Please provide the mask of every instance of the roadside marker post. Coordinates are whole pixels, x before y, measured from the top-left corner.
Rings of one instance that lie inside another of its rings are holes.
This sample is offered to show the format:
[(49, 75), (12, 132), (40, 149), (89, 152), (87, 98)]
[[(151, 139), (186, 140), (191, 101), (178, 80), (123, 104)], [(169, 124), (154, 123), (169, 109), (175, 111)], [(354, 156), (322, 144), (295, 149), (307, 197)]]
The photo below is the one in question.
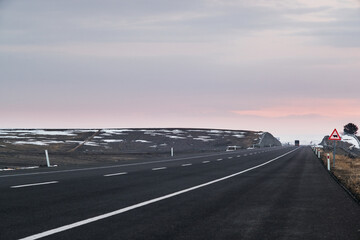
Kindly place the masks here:
[(329, 135), (329, 140), (333, 140), (334, 141), (333, 152), (333, 167), (335, 167), (335, 163), (336, 149), (336, 141), (340, 141), (341, 139), (341, 138), (337, 130), (335, 128), (334, 130), (330, 136)]
[(330, 155), (328, 152), (327, 157), (327, 168), (329, 172), (330, 170)]
[(333, 152), (333, 168), (335, 168), (335, 164), (336, 152), (336, 141), (334, 141)]
[(45, 150), (46, 159), (47, 163), (47, 167), (50, 167), (51, 166), (50, 163), (49, 159), (48, 150)]
[(321, 153), (322, 152), (318, 151), (318, 156), (319, 160), (321, 157)]

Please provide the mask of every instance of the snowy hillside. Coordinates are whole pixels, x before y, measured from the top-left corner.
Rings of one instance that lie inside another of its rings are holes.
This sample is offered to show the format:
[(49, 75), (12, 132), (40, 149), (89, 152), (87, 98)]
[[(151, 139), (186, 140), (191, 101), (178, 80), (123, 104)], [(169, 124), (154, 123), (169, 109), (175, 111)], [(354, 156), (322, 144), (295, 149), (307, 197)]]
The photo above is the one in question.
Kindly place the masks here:
[(359, 149), (360, 149), (359, 141), (358, 140), (355, 136), (351, 135), (344, 134), (343, 136), (342, 134), (342, 141), (351, 144), (350, 148), (354, 148), (352, 147)]
[[(262, 132), (233, 130), (205, 129), (55, 129), (4, 129), (0, 131), (0, 152), (34, 152), (46, 149), (52, 152), (57, 152), (61, 153), (70, 152), (105, 153), (131, 153), (135, 152), (150, 153), (154, 153), (168, 152), (172, 146), (178, 151), (220, 151), (225, 150), (227, 146), (239, 146), (239, 148), (246, 148), (258, 145), (262, 147), (280, 145), (271, 134)], [(259, 145), (261, 139), (265, 140)]]

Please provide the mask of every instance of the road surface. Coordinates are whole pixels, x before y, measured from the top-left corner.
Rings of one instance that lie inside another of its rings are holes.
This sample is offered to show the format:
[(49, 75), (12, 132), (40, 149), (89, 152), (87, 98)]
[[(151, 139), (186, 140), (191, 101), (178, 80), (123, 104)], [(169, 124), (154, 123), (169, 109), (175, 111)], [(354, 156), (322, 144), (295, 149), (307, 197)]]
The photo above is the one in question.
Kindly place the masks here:
[(107, 166), (71, 169), (59, 168), (14, 171), (0, 173), (0, 239), (158, 239), (263, 239), (360, 239), (360, 207), (329, 175), (316, 158), (309, 147), (280, 147), (226, 152), (203, 156), (139, 162)]

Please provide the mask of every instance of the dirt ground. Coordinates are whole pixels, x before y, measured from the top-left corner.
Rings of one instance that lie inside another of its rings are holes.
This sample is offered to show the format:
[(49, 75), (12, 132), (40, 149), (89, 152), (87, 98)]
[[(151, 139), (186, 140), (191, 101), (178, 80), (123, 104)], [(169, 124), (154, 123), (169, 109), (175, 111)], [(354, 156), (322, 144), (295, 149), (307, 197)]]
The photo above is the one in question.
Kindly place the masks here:
[(329, 154), (331, 166), (331, 170), (338, 180), (349, 190), (353, 193), (360, 202), (360, 158), (356, 157), (349, 156), (349, 155), (340, 151), (335, 157), (335, 167), (333, 167), (333, 152), (329, 150), (321, 150), (321, 159), (325, 166), (327, 166), (327, 154)]

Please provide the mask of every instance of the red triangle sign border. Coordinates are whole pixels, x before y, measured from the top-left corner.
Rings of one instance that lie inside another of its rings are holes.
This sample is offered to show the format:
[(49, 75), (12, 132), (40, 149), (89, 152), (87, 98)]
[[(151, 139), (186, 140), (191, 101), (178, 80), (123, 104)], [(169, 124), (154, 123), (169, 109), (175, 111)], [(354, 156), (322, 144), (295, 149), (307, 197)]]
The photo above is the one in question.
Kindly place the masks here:
[(341, 140), (341, 138), (337, 130), (335, 128), (334, 130), (330, 136), (329, 135), (329, 140)]

